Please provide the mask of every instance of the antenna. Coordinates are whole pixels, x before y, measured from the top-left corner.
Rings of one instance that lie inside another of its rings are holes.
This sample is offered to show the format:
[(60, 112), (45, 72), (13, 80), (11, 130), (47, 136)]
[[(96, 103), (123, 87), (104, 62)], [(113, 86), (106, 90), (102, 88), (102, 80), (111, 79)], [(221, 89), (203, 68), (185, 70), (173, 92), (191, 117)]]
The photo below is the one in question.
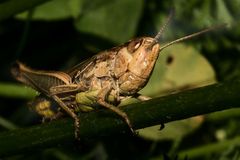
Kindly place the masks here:
[(161, 28), (157, 34), (154, 38), (157, 43), (160, 39), (162, 35), (162, 34), (164, 31), (166, 27), (170, 22), (173, 16), (174, 12), (175, 11), (171, 10), (168, 16), (167, 20), (163, 26)]
[[(189, 35), (183, 37), (175, 40), (166, 44), (165, 45), (161, 47), (159, 51), (161, 51), (165, 48), (176, 43), (192, 38), (205, 33), (208, 32), (212, 31), (217, 29), (226, 27), (227, 25), (225, 22), (224, 24), (213, 26), (200, 31)], [(158, 35), (157, 33), (157, 35), (156, 38)]]
[(174, 12), (175, 11), (171, 10), (168, 16), (167, 20), (163, 26), (161, 28), (157, 34), (154, 38), (154, 40), (149, 44), (148, 49), (152, 48), (156, 43), (159, 43), (159, 39), (161, 38), (162, 34), (164, 31), (167, 25), (168, 25), (172, 18)]

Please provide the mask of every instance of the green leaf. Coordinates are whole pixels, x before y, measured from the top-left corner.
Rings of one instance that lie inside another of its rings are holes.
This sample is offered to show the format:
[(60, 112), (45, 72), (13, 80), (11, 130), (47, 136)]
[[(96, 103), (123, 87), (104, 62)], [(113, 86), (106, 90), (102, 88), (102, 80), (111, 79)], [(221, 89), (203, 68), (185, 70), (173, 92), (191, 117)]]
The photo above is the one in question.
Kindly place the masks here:
[[(186, 24), (186, 27), (194, 25), (196, 27), (200, 28), (213, 25), (215, 24), (228, 23), (232, 23), (234, 18), (233, 15), (233, 10), (229, 7), (230, 5), (233, 9), (232, 4), (234, 4), (234, 8), (238, 8), (236, 9), (237, 11), (239, 7), (239, 3), (238, 0), (234, 1), (236, 2), (230, 1), (218, 0), (212, 1), (204, 0), (200, 2), (196, 1), (192, 1), (183, 0), (179, 1), (175, 1), (173, 5), (174, 5), (176, 12), (176, 19)], [(184, 4), (184, 10), (182, 7)]]
[(232, 15), (231, 15), (229, 10), (228, 10), (226, 5), (224, 1), (222, 0), (216, 0), (217, 8), (217, 18), (218, 20), (223, 22), (226, 23), (231, 23), (233, 22), (233, 18)]
[[(82, 0), (54, 0), (37, 7), (36, 6), (32, 19), (35, 20), (57, 20), (69, 18), (74, 17), (76, 17), (80, 14), (81, 10), (81, 4)], [(24, 12), (18, 15), (17, 14), (17, 18), (24, 19), (26, 19), (27, 13), (28, 12)]]
[(3, 20), (18, 13), (19, 13), (36, 6), (48, 1), (50, 0), (20, 0), (22, 1), (16, 0), (4, 0), (4, 1), (0, 3), (0, 20)]
[(110, 4), (114, 1), (117, 1), (115, 0), (97, 0), (91, 1), (87, 0), (83, 0), (82, 9), (83, 14), (87, 14), (87, 12), (90, 12), (98, 9), (99, 8), (104, 7), (104, 5), (106, 5)]
[(167, 140), (165, 139), (175, 140), (183, 137), (191, 133), (197, 129), (202, 123), (204, 119), (203, 116), (196, 116), (198, 117), (188, 118), (188, 119), (171, 122), (165, 125), (164, 129), (160, 130), (160, 126), (158, 125), (138, 130), (139, 135), (144, 138), (147, 139), (156, 141), (159, 140)]
[[(81, 32), (89, 33), (94, 34), (115, 42), (119, 43), (125, 42), (131, 38), (132, 38), (136, 31), (137, 25), (139, 21), (140, 16), (142, 12), (143, 4), (143, 0), (115, 0), (110, 3), (105, 4), (105, 5), (95, 9), (87, 12), (77, 19), (75, 23), (76, 28)], [(91, 3), (95, 3), (93, 2), (91, 1)]]
[(80, 15), (82, 8), (82, 2), (84, 1), (80, 0), (71, 0), (68, 2), (71, 14), (74, 18), (76, 18)]

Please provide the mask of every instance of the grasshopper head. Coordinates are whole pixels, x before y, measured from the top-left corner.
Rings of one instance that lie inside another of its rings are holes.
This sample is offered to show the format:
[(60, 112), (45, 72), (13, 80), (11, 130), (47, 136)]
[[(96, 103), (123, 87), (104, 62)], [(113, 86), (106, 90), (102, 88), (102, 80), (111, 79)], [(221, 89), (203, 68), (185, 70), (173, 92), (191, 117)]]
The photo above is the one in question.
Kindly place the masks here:
[(128, 52), (130, 53), (132, 57), (128, 65), (128, 70), (137, 76), (142, 78), (147, 79), (150, 75), (151, 73), (158, 56), (160, 50), (160, 46), (156, 40), (154, 38), (150, 37), (144, 37), (140, 38), (137, 38), (130, 41), (127, 47)]
[(127, 48), (130, 53), (132, 54), (132, 58), (129, 64), (128, 69), (131, 72), (137, 76), (141, 78), (148, 79), (150, 76), (154, 67), (156, 61), (161, 50), (159, 42), (159, 40), (161, 36), (167, 25), (171, 19), (172, 15), (172, 12), (171, 12), (166, 22), (154, 38), (152, 37), (148, 37), (138, 38), (133, 40), (129, 43)]
[(118, 56), (115, 61), (115, 69), (114, 69), (116, 77), (119, 77), (119, 81), (118, 81), (120, 85), (121, 93), (130, 95), (136, 93), (142, 88), (145, 86), (150, 76), (153, 69), (159, 53), (160, 49), (160, 45), (156, 42), (154, 38), (148, 37), (140, 37), (142, 38), (137, 38), (132, 40), (125, 44), (124, 45), (118, 53)]

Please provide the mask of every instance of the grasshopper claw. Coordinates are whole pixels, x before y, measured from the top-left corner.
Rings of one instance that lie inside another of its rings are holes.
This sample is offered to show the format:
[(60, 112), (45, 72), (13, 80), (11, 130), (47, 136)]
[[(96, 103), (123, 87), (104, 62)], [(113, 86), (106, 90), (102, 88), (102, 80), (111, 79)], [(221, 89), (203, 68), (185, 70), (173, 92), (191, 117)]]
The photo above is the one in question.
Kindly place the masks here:
[(122, 116), (124, 119), (130, 130), (134, 135), (135, 133), (135, 132), (129, 119), (126, 113), (123, 112), (123, 114), (119, 116)]

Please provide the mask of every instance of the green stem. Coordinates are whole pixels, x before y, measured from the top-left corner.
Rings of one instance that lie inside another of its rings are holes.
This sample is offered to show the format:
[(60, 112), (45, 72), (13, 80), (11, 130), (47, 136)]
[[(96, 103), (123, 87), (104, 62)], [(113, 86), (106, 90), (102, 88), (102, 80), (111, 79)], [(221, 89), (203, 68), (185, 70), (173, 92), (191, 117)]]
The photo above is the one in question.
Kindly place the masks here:
[[(226, 82), (191, 90), (176, 94), (174, 94), (164, 97), (157, 98), (147, 101), (128, 105), (122, 108), (128, 115), (135, 129), (138, 129), (154, 125), (187, 118), (194, 116), (236, 107), (240, 107), (239, 95), (240, 85), (240, 81), (236, 81), (234, 82)], [(73, 120), (69, 118), (59, 120), (32, 127), (5, 132), (0, 134), (0, 157), (3, 156), (20, 153), (35, 149), (44, 148), (61, 144), (69, 143), (74, 141), (74, 131)], [(116, 133), (129, 131), (127, 125), (115, 114), (106, 110), (97, 110), (96, 112), (92, 112), (80, 115), (80, 134), (81, 140), (98, 138)]]
[(45, 2), (49, 1), (51, 0), (7, 0), (6, 2), (0, 3), (0, 21), (1, 21), (10, 17), (16, 14), (24, 11), (28, 9), (32, 8)]
[(5, 83), (1, 82), (0, 85), (0, 96), (5, 97), (12, 98), (16, 98), (31, 99), (38, 95), (38, 93), (32, 89), (23, 85), (14, 84), (10, 83)]
[(206, 118), (206, 121), (211, 122), (218, 122), (218, 123), (227, 120), (225, 119), (234, 118), (240, 118), (240, 108), (232, 108), (234, 109), (224, 110), (226, 111), (221, 111), (209, 114)]
[(190, 150), (183, 151), (178, 154), (179, 159), (185, 159), (183, 158), (187, 157), (191, 159), (203, 157), (208, 156), (212, 154), (221, 152), (229, 148), (240, 144), (240, 136), (239, 136), (232, 139), (226, 140), (219, 142), (210, 144), (206, 144), (206, 145), (190, 149)]
[(7, 120), (2, 117), (0, 117), (0, 126), (5, 128), (9, 130), (13, 130), (18, 128), (16, 125)]
[(31, 10), (30, 8), (27, 14), (27, 18), (25, 22), (25, 25), (23, 33), (21, 37), (21, 39), (16, 52), (15, 55), (15, 59), (19, 59), (19, 57), (21, 54), (23, 50), (26, 45), (30, 30), (30, 26), (31, 22), (30, 24), (34, 11), (33, 7)]
[[(199, 146), (194, 148), (188, 149), (190, 150), (180, 151), (178, 154), (177, 152), (178, 160), (183, 160), (187, 158), (188, 159), (204, 159), (204, 157), (208, 157), (215, 153), (218, 154), (224, 151), (225, 151), (231, 147), (234, 147), (239, 145), (240, 143), (240, 136), (238, 136), (232, 139), (226, 140), (225, 140), (218, 142), (207, 144), (202, 145), (204, 146)], [(162, 154), (153, 158), (150, 159), (152, 160), (163, 160)]]

